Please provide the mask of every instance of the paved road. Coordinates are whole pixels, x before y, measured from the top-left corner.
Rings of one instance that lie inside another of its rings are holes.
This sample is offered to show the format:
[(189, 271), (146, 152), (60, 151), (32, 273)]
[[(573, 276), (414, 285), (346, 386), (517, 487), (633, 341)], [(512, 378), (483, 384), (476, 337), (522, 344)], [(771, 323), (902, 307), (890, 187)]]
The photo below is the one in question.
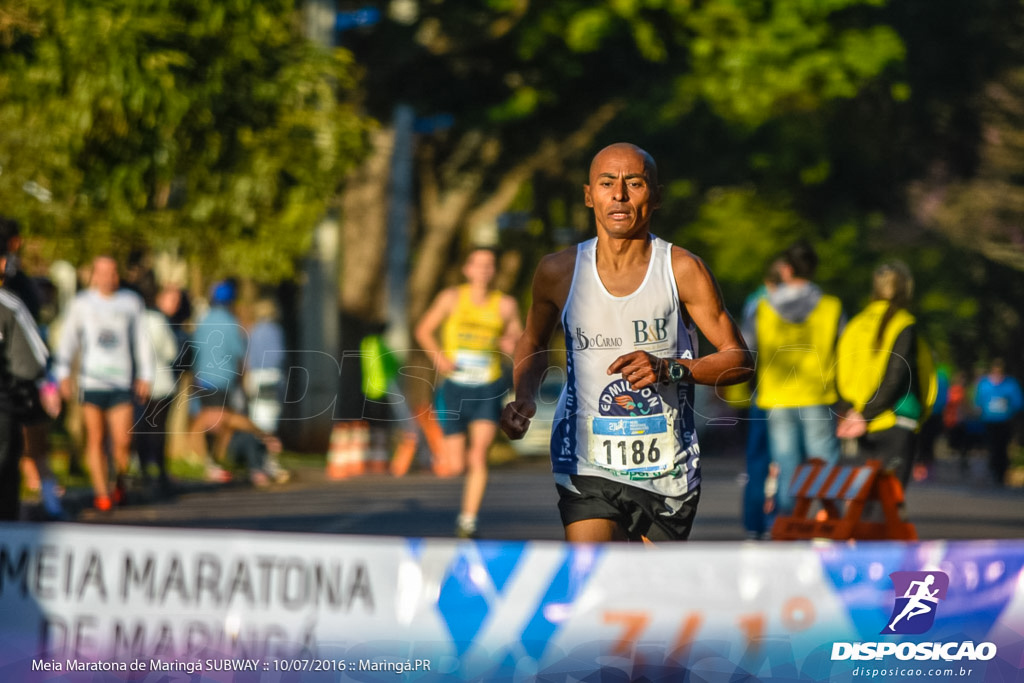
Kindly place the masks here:
[[(291, 483), (261, 491), (242, 484), (192, 485), (168, 502), (129, 505), (104, 515), (85, 509), (76, 518), (82, 523), (99, 523), (419, 537), (450, 537), (461, 494), (460, 479), (440, 479), (426, 472), (414, 472), (401, 479), (378, 475), (338, 481), (326, 481), (320, 467), (300, 468)], [(908, 518), (916, 525), (920, 539), (949, 539), (1024, 538), (1024, 489), (993, 490), (975, 477), (961, 475), (954, 462), (940, 461), (937, 481), (911, 485), (907, 493)], [(561, 540), (562, 532), (556, 509), (556, 496), (546, 461), (530, 457), (493, 469), (479, 524), (482, 538), (513, 540)], [(741, 490), (738, 478), (743, 469), (743, 459), (736, 455), (705, 459), (702, 499), (692, 539), (728, 542), (745, 537), (739, 521)]]

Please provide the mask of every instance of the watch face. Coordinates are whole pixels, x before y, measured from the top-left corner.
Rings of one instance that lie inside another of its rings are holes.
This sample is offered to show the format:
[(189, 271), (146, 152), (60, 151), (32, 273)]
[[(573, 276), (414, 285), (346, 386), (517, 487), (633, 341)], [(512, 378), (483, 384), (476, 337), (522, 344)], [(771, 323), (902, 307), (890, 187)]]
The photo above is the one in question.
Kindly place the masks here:
[(686, 373), (686, 369), (680, 364), (673, 361), (669, 368), (669, 376), (671, 380), (677, 382), (683, 379)]

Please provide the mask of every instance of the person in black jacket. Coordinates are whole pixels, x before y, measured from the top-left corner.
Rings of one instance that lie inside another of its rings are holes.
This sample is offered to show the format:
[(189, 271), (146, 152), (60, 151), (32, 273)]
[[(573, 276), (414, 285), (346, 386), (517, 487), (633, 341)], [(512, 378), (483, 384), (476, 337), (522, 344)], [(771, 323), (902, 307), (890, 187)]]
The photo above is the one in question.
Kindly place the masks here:
[[(20, 477), (19, 463), (22, 450), (22, 415), (29, 413), (40, 400), (37, 382), (44, 374), (49, 353), (38, 332), (33, 317), (23, 302), (10, 291), (0, 288), (0, 520), (17, 520), (19, 515)], [(7, 255), (5, 250), (0, 257), (0, 285), (7, 265)]]
[[(53, 390), (43, 395), (49, 399), (45, 405), (37, 400), (30, 410), (21, 415), (23, 447), (21, 463), (23, 477), (29, 490), (39, 490), (43, 511), (47, 519), (57, 520), (67, 518), (61, 500), (56, 477), (49, 463), (49, 436), (53, 419), (60, 413), (60, 398), (54, 383), (50, 385)], [(28, 276), (20, 266), (19, 252), (23, 242), (19, 222), (0, 215), (0, 253), (6, 252), (6, 261), (3, 271), (2, 286), (19, 298), (28, 310), (37, 326), (37, 330), (43, 336), (40, 326), (44, 297), (43, 291), (35, 279)]]

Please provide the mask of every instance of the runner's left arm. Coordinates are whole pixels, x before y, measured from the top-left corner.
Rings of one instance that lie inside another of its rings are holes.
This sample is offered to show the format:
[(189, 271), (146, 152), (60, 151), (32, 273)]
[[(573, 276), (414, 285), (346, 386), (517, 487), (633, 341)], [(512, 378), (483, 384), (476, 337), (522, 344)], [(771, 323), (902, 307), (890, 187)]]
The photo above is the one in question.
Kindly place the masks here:
[(693, 382), (713, 386), (724, 386), (748, 381), (752, 377), (754, 369), (753, 358), (744, 341), (741, 332), (725, 306), (719, 285), (706, 265), (699, 257), (680, 247), (672, 247), (672, 264), (681, 303), (701, 332), (717, 351), (694, 360), (676, 360), (688, 367)]

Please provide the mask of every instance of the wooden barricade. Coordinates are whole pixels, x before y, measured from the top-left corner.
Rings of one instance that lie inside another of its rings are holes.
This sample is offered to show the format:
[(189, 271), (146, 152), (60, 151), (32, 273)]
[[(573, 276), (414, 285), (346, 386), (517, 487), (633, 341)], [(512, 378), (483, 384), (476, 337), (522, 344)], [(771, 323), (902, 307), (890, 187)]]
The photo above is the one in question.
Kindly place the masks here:
[[(883, 469), (879, 460), (868, 460), (862, 465), (830, 465), (819, 459), (812, 459), (798, 467), (793, 477), (790, 489), (796, 501), (791, 515), (776, 518), (772, 530), (772, 539), (789, 540), (820, 538), (839, 540), (918, 540), (915, 526), (902, 518), (903, 491), (901, 483), (895, 475)], [(866, 511), (873, 518), (881, 514), (881, 519), (863, 519)]]

